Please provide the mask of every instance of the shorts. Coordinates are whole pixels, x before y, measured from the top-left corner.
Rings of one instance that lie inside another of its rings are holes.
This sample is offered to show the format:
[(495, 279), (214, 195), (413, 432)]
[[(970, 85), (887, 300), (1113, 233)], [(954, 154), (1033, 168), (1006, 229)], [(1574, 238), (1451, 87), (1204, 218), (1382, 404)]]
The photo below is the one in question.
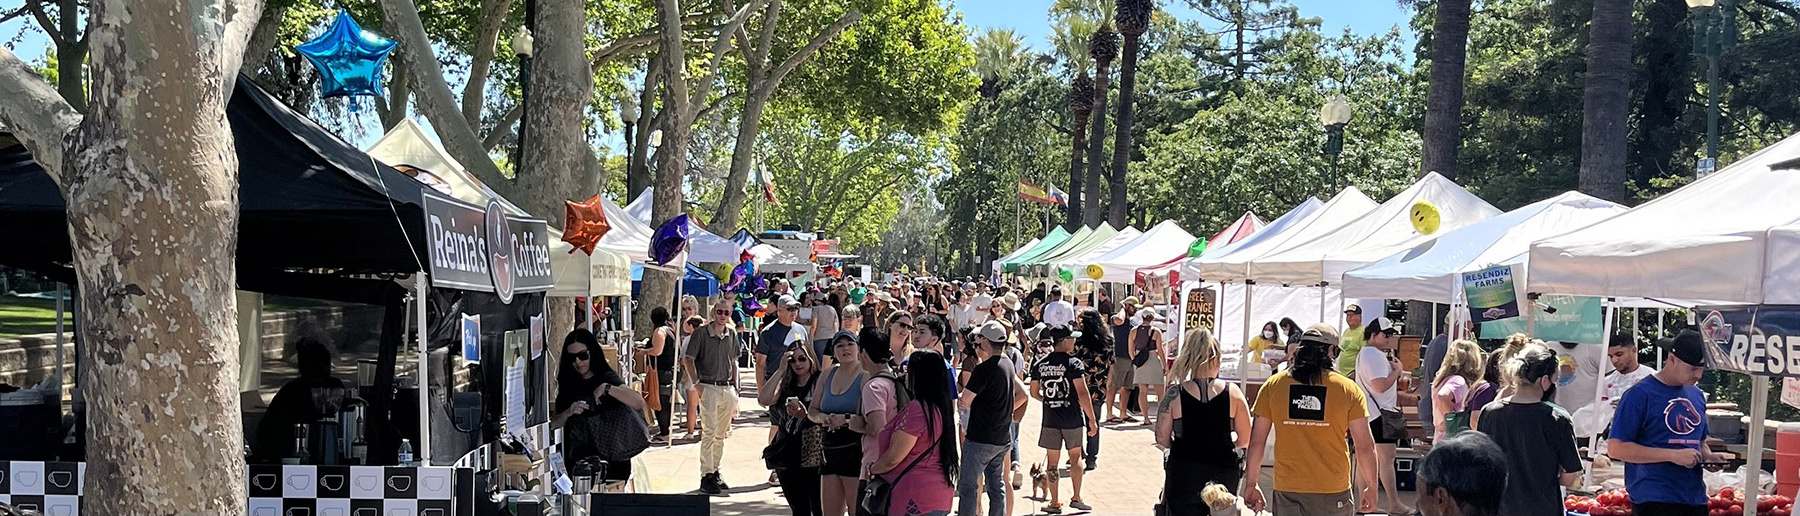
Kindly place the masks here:
[(862, 464), (861, 434), (848, 429), (826, 430), (823, 441), (822, 464), (820, 470), (820, 475), (856, 478), (860, 476)]
[(1081, 428), (1067, 429), (1043, 428), (1040, 433), (1038, 444), (1041, 448), (1048, 450), (1078, 450), (1082, 448), (1086, 439), (1086, 430)]
[(1135, 382), (1140, 385), (1149, 385), (1160, 386), (1164, 384), (1164, 372), (1161, 364), (1156, 361), (1156, 358), (1152, 358), (1143, 365), (1136, 368), (1135, 372), (1133, 373)]
[(1379, 415), (1368, 418), (1371, 434), (1376, 444), (1398, 444), (1398, 437), (1384, 435), (1382, 421)]
[(1110, 371), (1110, 387), (1114, 389), (1129, 388), (1135, 385), (1133, 381), (1135, 369), (1129, 358), (1115, 358)]
[(1274, 491), (1270, 505), (1273, 516), (1353, 516), (1356, 512), (1356, 505), (1349, 490), (1341, 492), (1324, 494), (1314, 493), (1298, 493)]

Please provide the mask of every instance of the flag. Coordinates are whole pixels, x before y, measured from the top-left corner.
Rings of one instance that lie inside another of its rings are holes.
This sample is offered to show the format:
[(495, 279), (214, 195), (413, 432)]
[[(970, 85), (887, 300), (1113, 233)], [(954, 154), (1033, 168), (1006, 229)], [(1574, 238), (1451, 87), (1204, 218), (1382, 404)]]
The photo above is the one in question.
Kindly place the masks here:
[(1021, 199), (1032, 202), (1046, 204), (1058, 204), (1057, 200), (1052, 197), (1045, 189), (1022, 179), (1018, 181), (1018, 195)]
[(781, 204), (776, 194), (775, 185), (772, 179), (766, 170), (757, 170), (757, 182), (766, 201), (771, 204)]
[(1053, 185), (1048, 185), (1048, 192), (1055, 204), (1065, 206), (1067, 205), (1067, 194), (1059, 190)]

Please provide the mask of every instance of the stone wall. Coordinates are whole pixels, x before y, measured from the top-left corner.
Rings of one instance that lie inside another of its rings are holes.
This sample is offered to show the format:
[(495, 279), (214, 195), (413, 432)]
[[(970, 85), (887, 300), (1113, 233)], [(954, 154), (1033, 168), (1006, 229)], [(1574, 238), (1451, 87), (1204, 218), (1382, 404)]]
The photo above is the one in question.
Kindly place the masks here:
[[(265, 308), (261, 323), (261, 357), (267, 360), (280, 360), (291, 356), (291, 344), (303, 336), (321, 337), (339, 350), (375, 350), (383, 312), (381, 307), (361, 305), (347, 305), (294, 309), (281, 311)], [(0, 382), (22, 387), (33, 385), (52, 374), (55, 369), (55, 334), (48, 333), (0, 340)], [(68, 375), (64, 382), (66, 388), (73, 387), (76, 349), (66, 336), (63, 344)]]

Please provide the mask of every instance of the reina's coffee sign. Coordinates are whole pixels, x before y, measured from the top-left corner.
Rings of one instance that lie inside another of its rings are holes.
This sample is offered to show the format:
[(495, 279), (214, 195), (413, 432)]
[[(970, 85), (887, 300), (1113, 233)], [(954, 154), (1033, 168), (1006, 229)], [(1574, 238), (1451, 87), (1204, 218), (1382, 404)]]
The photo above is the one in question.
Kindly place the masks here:
[(455, 200), (426, 193), (423, 204), (426, 217), (426, 235), (429, 252), (432, 284), (436, 286), (495, 293), (503, 303), (510, 303), (514, 294), (547, 291), (552, 287), (548, 250), (548, 235), (545, 223), (541, 220), (507, 216), (499, 203), (491, 200), (484, 210)]

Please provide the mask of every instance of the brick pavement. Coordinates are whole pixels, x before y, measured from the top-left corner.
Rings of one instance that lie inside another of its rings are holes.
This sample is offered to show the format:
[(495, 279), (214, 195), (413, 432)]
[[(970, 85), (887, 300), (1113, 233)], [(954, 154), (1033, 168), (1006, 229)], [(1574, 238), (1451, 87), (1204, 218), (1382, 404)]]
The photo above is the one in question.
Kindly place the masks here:
[[(1162, 454), (1155, 446), (1152, 428), (1140, 424), (1108, 425), (1101, 430), (1101, 450), (1097, 469), (1084, 474), (1084, 501), (1093, 506), (1093, 516), (1150, 515), (1163, 483)], [(740, 394), (740, 411), (727, 442), (721, 472), (730, 489), (727, 496), (713, 497), (712, 513), (722, 515), (778, 516), (790, 514), (779, 488), (768, 483), (769, 473), (762, 463), (761, 452), (769, 437), (767, 413), (756, 402), (753, 388)], [(648, 473), (648, 478), (640, 478), (639, 490), (658, 493), (697, 493), (699, 485), (699, 444), (678, 439), (672, 447), (655, 447), (641, 455), (641, 471)], [(1033, 400), (1021, 429), (1022, 468), (1045, 461), (1043, 450), (1036, 447), (1039, 404)], [(1017, 516), (1041, 514), (1046, 502), (1028, 499), (1029, 486), (1024, 486), (1015, 505)], [(1065, 475), (1061, 481), (1064, 504), (1071, 494), (1071, 480)], [(1267, 467), (1263, 469), (1262, 486), (1272, 485)], [(1413, 493), (1401, 492), (1409, 504)], [(1064, 514), (1088, 514), (1075, 512), (1065, 506)], [(677, 421), (677, 436), (682, 435)]]

